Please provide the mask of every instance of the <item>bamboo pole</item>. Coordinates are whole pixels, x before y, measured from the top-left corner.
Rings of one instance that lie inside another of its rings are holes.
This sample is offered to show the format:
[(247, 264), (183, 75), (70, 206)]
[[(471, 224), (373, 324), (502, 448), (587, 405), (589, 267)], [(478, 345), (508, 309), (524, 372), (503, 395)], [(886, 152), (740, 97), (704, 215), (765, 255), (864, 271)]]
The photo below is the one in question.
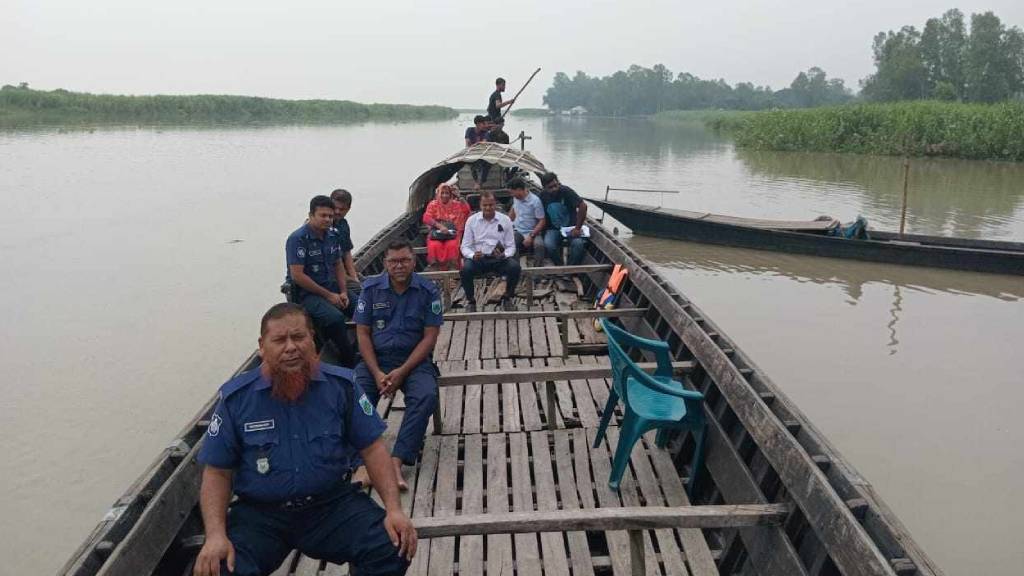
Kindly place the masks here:
[(903, 188), (901, 214), (900, 220), (899, 235), (904, 236), (907, 206), (909, 174), (910, 165), (909, 156), (905, 156), (903, 164)]

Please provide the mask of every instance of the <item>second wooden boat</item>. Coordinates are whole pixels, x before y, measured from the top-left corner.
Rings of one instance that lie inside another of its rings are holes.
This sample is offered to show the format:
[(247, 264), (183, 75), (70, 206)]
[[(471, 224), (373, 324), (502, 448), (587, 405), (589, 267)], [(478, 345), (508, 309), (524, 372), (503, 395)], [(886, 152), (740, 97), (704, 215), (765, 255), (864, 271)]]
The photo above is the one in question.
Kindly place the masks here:
[(671, 239), (831, 257), (1002, 274), (1024, 275), (1024, 243), (895, 233), (869, 230), (869, 239), (846, 238), (830, 235), (837, 224), (835, 220), (786, 221), (743, 218), (591, 198), (585, 198), (638, 234)]

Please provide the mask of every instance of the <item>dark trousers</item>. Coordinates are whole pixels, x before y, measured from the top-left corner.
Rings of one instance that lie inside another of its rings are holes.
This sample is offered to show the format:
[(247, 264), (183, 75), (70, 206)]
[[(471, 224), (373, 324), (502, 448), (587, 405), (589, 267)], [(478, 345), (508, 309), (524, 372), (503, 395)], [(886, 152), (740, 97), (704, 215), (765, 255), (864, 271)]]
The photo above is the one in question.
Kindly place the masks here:
[(491, 168), (491, 164), (483, 160), (478, 160), (471, 165), (471, 172), (475, 182), (476, 182), (483, 186), (487, 179)]
[(546, 249), (543, 239), (543, 234), (536, 236), (533, 240), (532, 246), (528, 248), (524, 246), (525, 237), (518, 232), (514, 232), (517, 250), (517, 255), (532, 252), (533, 256), (533, 266), (538, 267), (542, 267), (545, 256)]
[(347, 319), (343, 312), (320, 296), (311, 294), (304, 294), (301, 299), (300, 304), (310, 315), (315, 325), (334, 345), (337, 349), (339, 354), (339, 363), (346, 368), (353, 368), (355, 364), (355, 355), (353, 346), (350, 341), (346, 324)]
[[(404, 575), (409, 565), (398, 553), (398, 549), (391, 543), (383, 524), (385, 511), (367, 495), (344, 481), (336, 498), (297, 510), (284, 510), (275, 505), (254, 503), (241, 498), (229, 508), (227, 532), (236, 552), (234, 574), (241, 576), (261, 576), (269, 574), (279, 567), (293, 548), (308, 556), (337, 564), (349, 563), (361, 575)], [(226, 563), (221, 563), (221, 574), (228, 574)]]
[[(391, 455), (398, 458), (406, 465), (414, 465), (423, 446), (426, 429), (438, 404), (437, 372), (433, 362), (426, 360), (415, 367), (405, 379), (401, 387), (404, 396), (405, 408), (402, 420)], [(364, 362), (360, 362), (355, 371), (355, 380), (376, 408), (380, 398), (380, 393), (373, 377)], [(379, 366), (385, 373), (398, 367), (404, 362), (404, 358), (378, 358)], [(354, 460), (353, 467), (361, 465), (363, 461), (357, 456)]]
[(478, 261), (470, 258), (465, 258), (460, 272), (461, 284), (466, 295), (468, 302), (475, 303), (475, 297), (474, 280), (477, 276), (492, 272), (504, 276), (506, 280), (506, 298), (514, 298), (521, 271), (520, 265), (517, 258), (483, 258)]

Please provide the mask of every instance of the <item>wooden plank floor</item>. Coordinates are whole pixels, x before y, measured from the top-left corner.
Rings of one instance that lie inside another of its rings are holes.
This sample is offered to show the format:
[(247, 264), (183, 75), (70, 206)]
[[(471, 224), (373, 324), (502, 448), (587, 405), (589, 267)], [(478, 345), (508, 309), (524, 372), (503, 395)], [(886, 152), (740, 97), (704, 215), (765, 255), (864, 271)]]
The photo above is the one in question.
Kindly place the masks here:
[[(611, 383), (606, 378), (555, 382), (555, 404), (549, 407), (544, 383), (511, 383), (442, 388), (439, 400), (442, 416), (441, 434), (428, 433), (419, 464), (404, 471), (411, 490), (402, 494), (403, 508), (414, 517), (648, 505), (657, 506), (688, 506), (684, 486), (667, 451), (655, 447), (653, 432), (635, 446), (618, 494), (606, 487), (618, 435), (618, 408), (604, 440), (595, 448), (593, 442)], [(600, 576), (629, 574), (629, 537), (624, 531), (450, 537), (421, 541), (409, 574)], [(435, 356), (442, 374), (462, 371), (588, 364), (603, 361), (597, 355), (562, 355), (562, 346), (555, 319), (540, 318), (524, 320), (448, 321), (442, 330)], [(701, 530), (646, 530), (646, 574), (672, 576), (703, 576), (717, 573), (711, 551)], [(317, 576), (349, 574), (348, 567), (327, 564), (293, 553), (275, 575)], [(400, 392), (392, 399), (382, 398), (377, 410), (389, 425), (385, 437), (390, 447), (405, 410)], [(533, 306), (551, 309), (587, 308), (575, 295), (551, 283), (551, 290)], [(589, 319), (571, 319), (568, 326), (569, 344), (604, 342)], [(552, 420), (557, 429), (547, 429)]]

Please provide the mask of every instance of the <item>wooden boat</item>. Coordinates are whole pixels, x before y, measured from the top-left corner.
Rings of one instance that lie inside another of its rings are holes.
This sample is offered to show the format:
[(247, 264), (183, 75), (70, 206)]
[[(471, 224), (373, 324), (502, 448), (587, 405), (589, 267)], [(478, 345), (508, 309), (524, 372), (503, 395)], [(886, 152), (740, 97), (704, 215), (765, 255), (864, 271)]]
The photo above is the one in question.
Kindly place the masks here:
[(870, 239), (847, 239), (827, 234), (837, 224), (835, 220), (795, 221), (766, 220), (735, 217), (591, 198), (587, 199), (627, 226), (636, 234), (703, 243), (717, 244), (831, 257), (992, 273), (1024, 275), (1024, 243), (896, 233), (870, 230)]
[[(776, 386), (700, 309), (594, 220), (585, 264), (576, 267), (525, 268), (519, 311), (448, 312), (434, 355), (442, 371), (440, 406), (418, 464), (406, 474), (411, 486), (401, 502), (416, 524), (422, 540), (410, 574), (600, 575), (604, 574), (923, 575), (941, 574), (871, 487)], [(60, 572), (71, 575), (186, 575), (204, 537), (197, 505), (200, 469), (195, 460), (215, 401), (211, 398), (116, 504)], [(632, 332), (669, 342), (675, 369), (686, 385), (704, 393), (708, 432), (706, 463), (700, 470), (687, 469), (694, 443), (689, 436), (674, 437), (666, 450), (657, 448), (650, 436), (636, 445), (619, 493), (608, 490), (607, 481), (617, 435), (614, 417), (605, 442), (591, 446), (608, 392), (610, 371), (601, 334), (593, 330), (594, 317), (614, 317)], [(544, 169), (528, 152), (494, 149), (461, 151), (424, 173), (410, 189), (410, 210), (382, 229), (357, 253), (356, 264), (364, 274), (380, 273), (385, 245), (398, 238), (423, 242), (420, 217), (427, 191), (477, 159), (530, 171)], [(617, 310), (593, 310), (591, 302), (615, 263), (623, 264), (630, 273)], [(274, 575), (346, 574), (348, 570), (293, 553)], [(400, 394), (377, 406), (392, 435), (404, 410)], [(683, 487), (692, 474), (699, 475), (699, 489), (689, 497)], [(259, 365), (254, 354), (238, 370)], [(562, 277), (570, 272), (580, 279), (579, 285)], [(429, 273), (435, 280), (453, 273)]]

